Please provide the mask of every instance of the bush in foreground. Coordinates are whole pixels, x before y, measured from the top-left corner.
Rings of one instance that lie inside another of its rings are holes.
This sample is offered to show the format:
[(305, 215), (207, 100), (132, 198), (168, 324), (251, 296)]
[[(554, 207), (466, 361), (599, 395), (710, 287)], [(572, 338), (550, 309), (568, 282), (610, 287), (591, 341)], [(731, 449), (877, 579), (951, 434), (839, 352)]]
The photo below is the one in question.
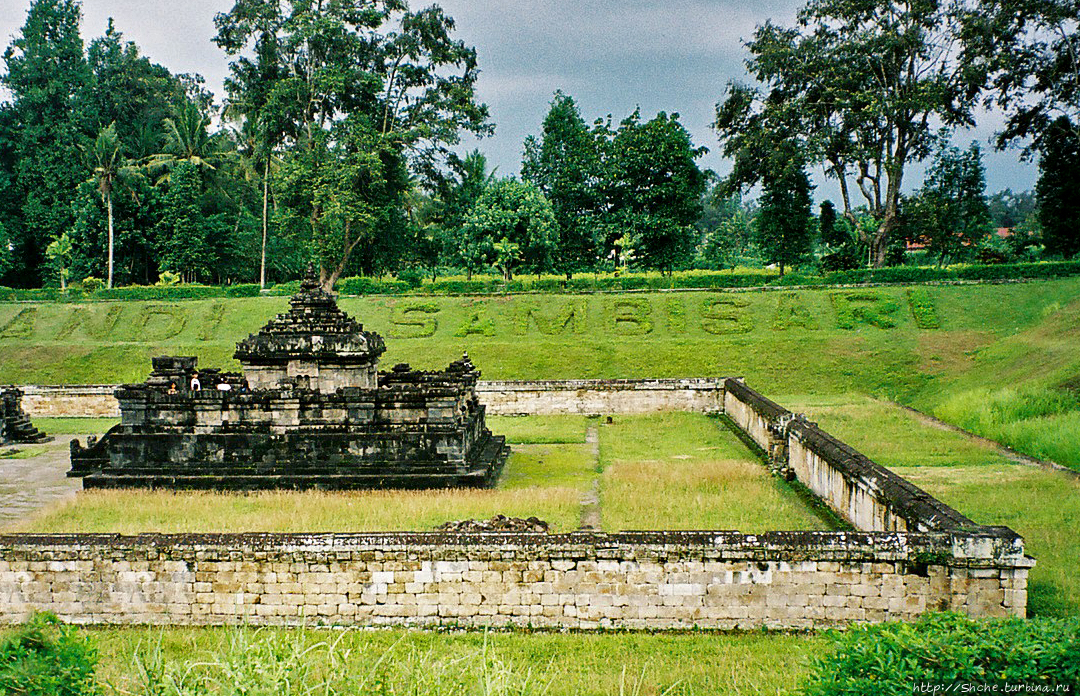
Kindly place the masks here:
[(976, 621), (956, 614), (931, 614), (912, 624), (892, 623), (862, 626), (833, 634), (835, 651), (815, 661), (804, 691), (807, 696), (829, 696), (873, 694), (883, 696), (911, 695), (917, 684), (1019, 684), (1048, 687), (1047, 693), (1053, 693), (1054, 685), (1070, 685), (1074, 694), (1080, 686), (1080, 618), (1065, 619)]
[(87, 696), (98, 693), (94, 679), (96, 654), (85, 637), (80, 636), (73, 627), (63, 626), (54, 614), (40, 613), (32, 616), (27, 623), (15, 629), (0, 642), (0, 694), (18, 694), (22, 696)]

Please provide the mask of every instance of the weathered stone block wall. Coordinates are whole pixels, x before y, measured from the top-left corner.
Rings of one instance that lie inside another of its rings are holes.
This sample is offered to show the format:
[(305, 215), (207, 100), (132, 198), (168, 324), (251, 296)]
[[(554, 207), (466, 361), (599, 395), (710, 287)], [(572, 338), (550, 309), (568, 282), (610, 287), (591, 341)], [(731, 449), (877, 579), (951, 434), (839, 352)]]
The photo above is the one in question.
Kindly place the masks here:
[(668, 411), (717, 412), (723, 411), (723, 381), (718, 379), (659, 379), (655, 380), (480, 381), (477, 386), (478, 398), (488, 406), (488, 413), (492, 415), (522, 415), (585, 414), (590, 415)]
[(29, 385), (21, 387), (24, 393), (23, 408), (32, 417), (120, 417), (119, 405), (114, 396), (114, 392), (119, 385), (38, 386)]
[(937, 531), (979, 527), (976, 523), (812, 424), (794, 421), (788, 430), (788, 462), (799, 480), (861, 531)]
[(723, 397), (724, 413), (767, 454), (774, 455), (776, 448), (783, 440), (774, 434), (772, 426), (786, 416), (791, 416), (790, 412), (747, 386), (739, 379), (729, 378), (724, 381), (724, 393)]
[[(705, 412), (718, 412), (724, 409), (723, 381), (712, 379), (672, 379), (668, 380), (578, 380), (556, 381), (480, 381), (477, 386), (477, 394), (481, 402), (487, 405), (488, 415), (546, 415), (570, 413), (591, 414), (642, 413), (670, 410)], [(119, 407), (113, 395), (117, 385), (89, 385), (85, 386), (25, 386), (24, 409), (32, 416), (120, 416)]]
[(50, 610), (68, 622), (90, 624), (414, 625), (664, 629), (673, 628), (812, 628), (842, 625), (854, 621), (909, 620), (929, 610), (952, 609), (973, 616), (1024, 615), (1028, 560), (1013, 539), (975, 540), (961, 534), (909, 534), (797, 532), (744, 535), (732, 532), (642, 532), (606, 535), (599, 533), (547, 534), (192, 535), (0, 537), (0, 623), (19, 622), (34, 610)]
[(943, 531), (978, 528), (974, 522), (813, 424), (795, 417), (791, 412), (768, 399), (738, 380), (728, 379), (725, 384), (725, 411), (732, 421), (770, 454), (784, 457), (783, 467), (857, 529), (864, 531)]

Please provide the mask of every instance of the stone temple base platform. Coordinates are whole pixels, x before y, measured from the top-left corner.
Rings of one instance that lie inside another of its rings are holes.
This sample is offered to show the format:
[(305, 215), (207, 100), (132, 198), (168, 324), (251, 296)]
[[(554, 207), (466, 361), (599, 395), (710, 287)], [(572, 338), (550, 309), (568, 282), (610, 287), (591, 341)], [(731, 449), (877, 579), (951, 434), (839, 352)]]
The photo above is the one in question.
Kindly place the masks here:
[(155, 381), (180, 381), (195, 370), (194, 359), (158, 358), (149, 384), (124, 386), (115, 392), (122, 406), (122, 422), (86, 449), (73, 442), (71, 476), (83, 476), (84, 488), (150, 488), (230, 490), (491, 487), (495, 482), (510, 452), (504, 437), (493, 435), (484, 425), (484, 406), (477, 402), (474, 390), (477, 373), (466, 359), (454, 363), (444, 372), (419, 372), (402, 365), (379, 376), (378, 388), (343, 388), (332, 394), (296, 387), (243, 392), (237, 375), (202, 372), (203, 378), (221, 384), (238, 383), (227, 392), (212, 385), (196, 392), (186, 390), (171, 394), (153, 385)]

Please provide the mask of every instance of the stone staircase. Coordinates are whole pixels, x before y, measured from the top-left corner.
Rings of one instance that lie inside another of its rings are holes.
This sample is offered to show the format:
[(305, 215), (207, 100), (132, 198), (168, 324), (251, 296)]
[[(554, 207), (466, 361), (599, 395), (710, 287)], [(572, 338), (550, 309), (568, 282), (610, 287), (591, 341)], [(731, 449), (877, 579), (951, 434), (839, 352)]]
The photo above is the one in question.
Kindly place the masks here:
[(31, 444), (47, 442), (53, 439), (33, 426), (30, 419), (21, 408), (21, 391), (14, 389), (3, 390), (0, 396), (0, 443), (7, 442), (26, 443)]

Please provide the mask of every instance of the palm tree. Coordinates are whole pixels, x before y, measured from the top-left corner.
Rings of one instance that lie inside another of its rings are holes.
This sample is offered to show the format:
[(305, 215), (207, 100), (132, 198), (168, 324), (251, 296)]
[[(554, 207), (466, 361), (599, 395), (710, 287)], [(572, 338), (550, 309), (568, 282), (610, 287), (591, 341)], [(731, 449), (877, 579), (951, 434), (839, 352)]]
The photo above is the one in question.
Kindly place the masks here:
[(99, 132), (90, 150), (93, 167), (92, 179), (97, 186), (107, 210), (107, 246), (108, 266), (106, 287), (111, 289), (113, 285), (114, 251), (114, 224), (112, 194), (115, 187), (119, 181), (126, 164), (122, 154), (122, 146), (115, 129), (115, 123), (111, 123)]
[(192, 163), (199, 172), (214, 173), (231, 154), (228, 142), (218, 133), (209, 133), (210, 117), (202, 111), (195, 102), (186, 99), (175, 111), (172, 117), (164, 119), (165, 139), (162, 151), (149, 157), (147, 166), (153, 169), (165, 169), (164, 173), (159, 177), (158, 182), (167, 181), (172, 168), (182, 162)]
[(275, 153), (275, 144), (262, 118), (243, 115), (240, 109), (226, 107), (225, 115), (242, 121), (240, 128), (234, 131), (234, 136), (241, 147), (245, 176), (249, 181), (254, 178), (261, 178), (262, 198), (262, 234), (260, 268), (260, 289), (266, 289), (266, 258), (268, 231), (270, 182), (271, 172), (281, 162)]

